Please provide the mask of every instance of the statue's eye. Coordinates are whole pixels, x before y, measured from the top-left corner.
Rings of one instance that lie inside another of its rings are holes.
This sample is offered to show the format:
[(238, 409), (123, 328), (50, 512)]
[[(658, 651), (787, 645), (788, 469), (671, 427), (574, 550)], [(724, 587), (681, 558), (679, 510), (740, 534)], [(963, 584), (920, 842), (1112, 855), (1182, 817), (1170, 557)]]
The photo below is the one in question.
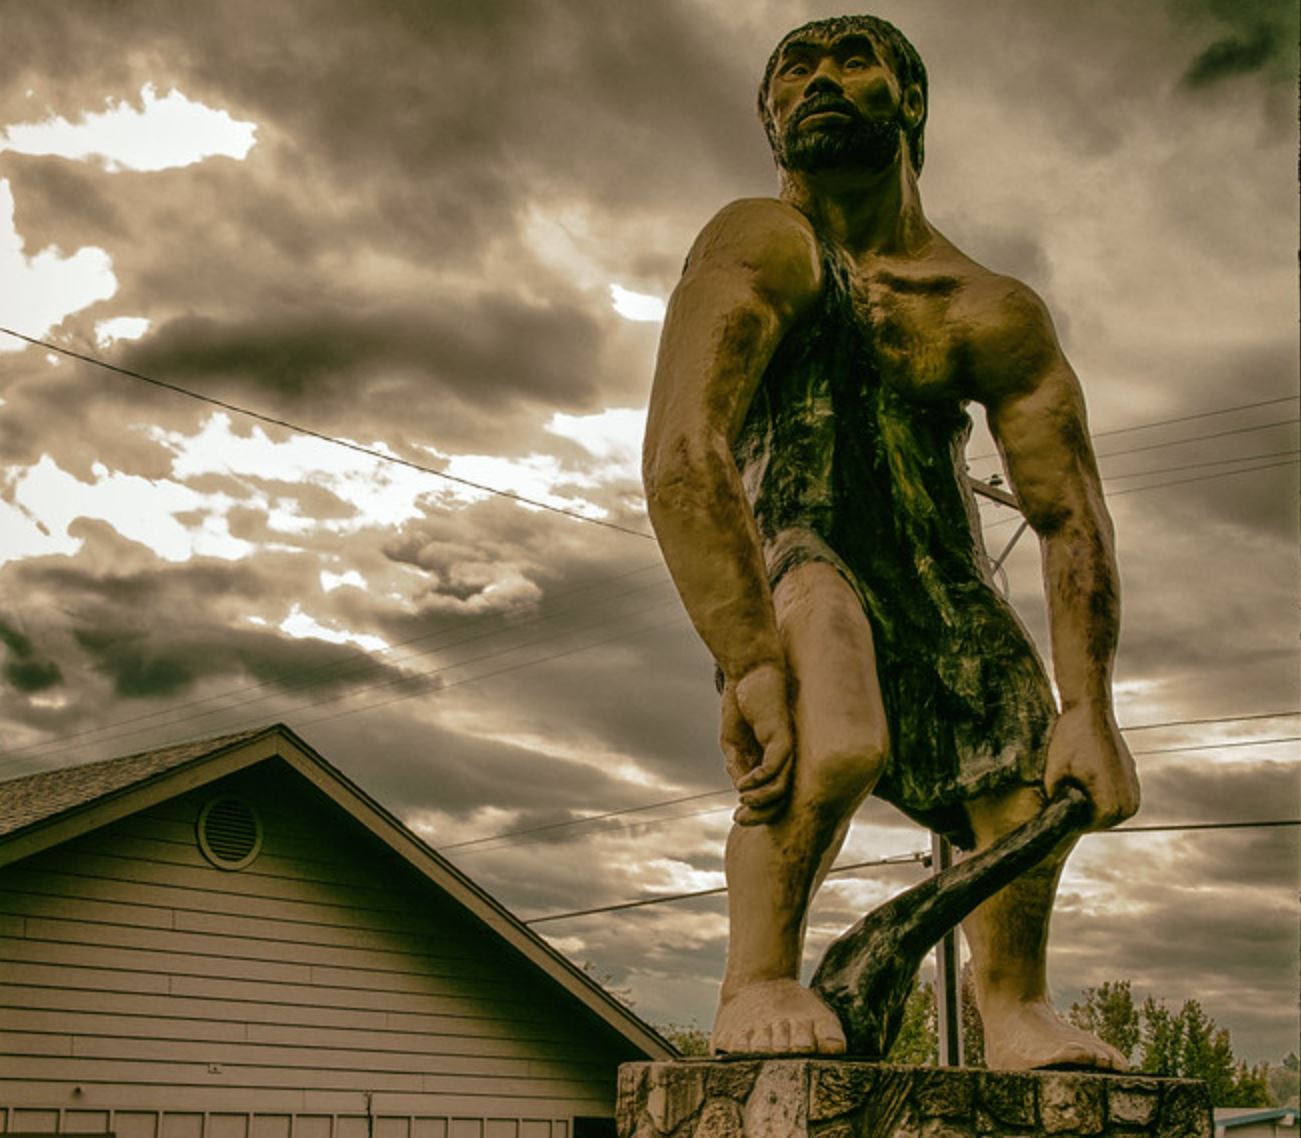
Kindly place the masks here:
[(846, 59), (843, 65), (845, 70), (856, 70), (865, 68), (869, 65), (868, 61), (865, 57), (856, 55)]
[(808, 64), (802, 61), (792, 61), (783, 68), (781, 73), (783, 77), (800, 77), (809, 73), (809, 69)]

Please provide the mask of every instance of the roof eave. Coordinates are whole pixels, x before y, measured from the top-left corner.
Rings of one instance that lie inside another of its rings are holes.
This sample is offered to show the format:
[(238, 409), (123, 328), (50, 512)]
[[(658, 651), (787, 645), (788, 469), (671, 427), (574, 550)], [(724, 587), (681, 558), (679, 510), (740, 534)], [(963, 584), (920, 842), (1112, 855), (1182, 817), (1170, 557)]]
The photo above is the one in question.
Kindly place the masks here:
[(88, 801), (0, 836), (0, 867), (21, 860), (196, 788), (277, 755), (283, 726), (275, 723), (256, 735), (231, 742), (121, 788), (108, 791)]
[(540, 969), (638, 1051), (652, 1059), (671, 1059), (679, 1054), (671, 1044), (406, 827), (397, 817), (334, 767), (289, 728), (277, 722), (258, 733), (206, 751), (189, 760), (0, 837), (0, 867), (21, 860), (187, 792), (272, 759), (284, 761), (346, 813)]

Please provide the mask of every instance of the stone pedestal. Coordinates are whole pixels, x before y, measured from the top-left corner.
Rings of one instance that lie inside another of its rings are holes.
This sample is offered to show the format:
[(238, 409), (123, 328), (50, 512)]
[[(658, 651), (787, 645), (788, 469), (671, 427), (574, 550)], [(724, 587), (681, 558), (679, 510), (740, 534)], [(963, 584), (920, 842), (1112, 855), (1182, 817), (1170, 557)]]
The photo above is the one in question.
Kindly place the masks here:
[(817, 1059), (690, 1060), (625, 1064), (619, 1071), (618, 1138), (1030, 1138), (1213, 1138), (1212, 1106), (1204, 1082), (1131, 1075), (1062, 1072), (1004, 1072), (962, 1068), (905, 1067), (849, 1060)]

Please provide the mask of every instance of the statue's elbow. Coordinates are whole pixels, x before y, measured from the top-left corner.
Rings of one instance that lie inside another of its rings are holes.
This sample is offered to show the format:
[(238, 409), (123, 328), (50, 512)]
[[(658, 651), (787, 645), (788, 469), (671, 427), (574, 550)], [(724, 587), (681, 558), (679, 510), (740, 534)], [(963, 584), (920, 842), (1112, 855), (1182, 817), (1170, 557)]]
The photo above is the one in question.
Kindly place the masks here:
[(684, 433), (662, 438), (647, 446), (643, 455), (642, 476), (648, 509), (652, 519), (680, 511), (700, 511), (702, 496), (707, 496), (719, 478), (718, 457), (708, 440)]

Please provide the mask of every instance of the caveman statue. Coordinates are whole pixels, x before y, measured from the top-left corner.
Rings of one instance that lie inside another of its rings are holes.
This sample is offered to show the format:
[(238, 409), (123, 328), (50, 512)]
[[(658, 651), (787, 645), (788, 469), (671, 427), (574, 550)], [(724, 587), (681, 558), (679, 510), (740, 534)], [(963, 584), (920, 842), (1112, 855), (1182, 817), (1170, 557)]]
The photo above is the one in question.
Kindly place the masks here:
[[(874, 792), (964, 849), (982, 850), (1036, 815), (1061, 784), (1083, 787), (1095, 830), (1131, 817), (1140, 802), (1134, 764), (1114, 719), (1110, 686), (1120, 611), (1112, 532), (1087, 431), (1081, 392), (1041, 301), (1026, 285), (973, 263), (925, 218), (918, 189), (927, 107), (927, 73), (913, 46), (888, 22), (867, 16), (814, 21), (786, 35), (767, 64), (758, 104), (780, 173), (780, 197), (732, 202), (707, 225), (695, 243), (668, 308), (650, 406), (643, 466), (651, 520), (685, 607), (718, 666), (724, 760), (740, 797), (726, 851), (731, 937), (712, 1043), (717, 1053), (832, 1054), (845, 1051), (845, 1031), (829, 1005), (798, 980), (808, 907), (863, 799)], [(973, 911), (964, 923), (991, 1068), (1124, 1067), (1117, 1051), (1059, 1019), (1047, 1000), (1047, 927), (1068, 840)], [(982, 404), (1022, 511), (1041, 543), (1059, 707), (1024, 627), (991, 584), (963, 464), (970, 400)]]

